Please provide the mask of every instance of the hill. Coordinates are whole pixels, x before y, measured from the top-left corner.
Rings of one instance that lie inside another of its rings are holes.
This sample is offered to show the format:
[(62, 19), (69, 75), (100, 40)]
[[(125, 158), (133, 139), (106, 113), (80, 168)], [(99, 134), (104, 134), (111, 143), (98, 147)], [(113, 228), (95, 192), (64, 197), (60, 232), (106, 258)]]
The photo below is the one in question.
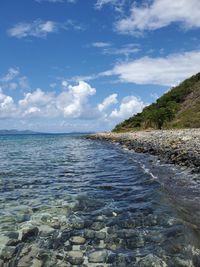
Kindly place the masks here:
[(179, 85), (173, 88), (162, 96), (154, 103), (144, 108), (143, 111), (117, 125), (113, 130), (113, 132), (123, 132), (140, 130), (151, 129), (171, 129), (175, 128), (179, 129), (184, 128), (200, 128), (200, 73), (195, 75), (184, 81)]

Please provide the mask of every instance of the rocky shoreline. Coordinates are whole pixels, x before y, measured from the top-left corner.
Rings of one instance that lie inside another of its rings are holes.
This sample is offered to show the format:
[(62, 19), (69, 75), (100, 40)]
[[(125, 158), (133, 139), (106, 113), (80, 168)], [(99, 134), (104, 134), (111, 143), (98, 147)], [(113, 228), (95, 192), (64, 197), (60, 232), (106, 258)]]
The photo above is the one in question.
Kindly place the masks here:
[(181, 130), (158, 130), (144, 131), (125, 133), (100, 133), (92, 134), (86, 138), (97, 140), (104, 140), (119, 144), (127, 148), (136, 152), (143, 153), (147, 153), (158, 156), (159, 159), (165, 162), (170, 163), (176, 164), (181, 166), (185, 166), (191, 168), (193, 172), (200, 172), (200, 129), (185, 129)]

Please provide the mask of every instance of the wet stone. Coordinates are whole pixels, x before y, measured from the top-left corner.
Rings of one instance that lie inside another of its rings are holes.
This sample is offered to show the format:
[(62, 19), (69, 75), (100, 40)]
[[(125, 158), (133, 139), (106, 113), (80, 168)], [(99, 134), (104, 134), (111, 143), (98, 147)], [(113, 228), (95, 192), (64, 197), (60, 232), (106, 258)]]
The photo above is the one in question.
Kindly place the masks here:
[(6, 261), (10, 259), (14, 256), (16, 252), (16, 248), (14, 247), (8, 246), (10, 247), (4, 247), (1, 252), (0, 257), (2, 259)]
[(69, 240), (70, 236), (71, 238), (72, 231), (70, 230), (64, 230), (61, 235), (61, 238), (63, 242), (64, 242), (68, 240)]
[(64, 250), (67, 251), (71, 251), (72, 250), (72, 246), (69, 241), (66, 241), (64, 244)]
[(121, 240), (119, 238), (111, 236), (108, 236), (105, 240), (106, 248), (112, 250), (116, 250), (121, 248)]
[(56, 229), (60, 229), (61, 226), (59, 222), (53, 222), (51, 225), (52, 228)]
[(70, 225), (71, 223), (72, 228), (77, 229), (83, 229), (85, 225), (84, 221), (80, 218), (76, 217), (72, 218), (70, 221)]
[(196, 267), (200, 266), (200, 255), (194, 255), (192, 259), (192, 260), (194, 267)]
[(85, 243), (86, 241), (87, 240), (83, 237), (79, 236), (74, 236), (70, 238), (70, 242), (75, 245), (81, 245)]
[(42, 237), (47, 237), (51, 235), (55, 232), (55, 231), (56, 230), (51, 227), (47, 225), (42, 225), (41, 227), (40, 225), (39, 231), (39, 235)]
[(187, 260), (177, 257), (175, 259), (174, 257), (172, 261), (171, 259), (168, 263), (168, 266), (171, 267), (175, 267), (173, 266), (180, 267), (199, 267), (200, 265), (195, 265), (194, 262), (190, 261), (191, 260)]
[(19, 235), (19, 233), (17, 232), (12, 232), (14, 231), (10, 232), (7, 232), (5, 235), (11, 239), (18, 239)]
[(60, 253), (57, 253), (56, 256), (57, 259), (62, 261), (64, 257), (64, 254)]
[(28, 241), (30, 239), (34, 239), (38, 234), (39, 230), (38, 228), (34, 226), (29, 225), (25, 227), (22, 229), (22, 236), (21, 240), (24, 241)]
[(7, 243), (6, 245), (9, 246), (15, 246), (20, 243), (20, 240), (14, 239), (10, 239)]
[(91, 229), (97, 231), (98, 231), (105, 227), (104, 223), (102, 222), (101, 222), (97, 221), (99, 222), (95, 222), (91, 225)]
[(95, 238), (102, 240), (104, 240), (106, 237), (106, 233), (104, 232), (96, 232), (95, 234)]
[(113, 267), (119, 267), (117, 266), (123, 267), (136, 266), (134, 265), (135, 263), (135, 257), (133, 255), (129, 254), (125, 254), (119, 253), (116, 257), (115, 261), (112, 266)]
[(43, 262), (37, 259), (33, 259), (31, 267), (42, 267), (43, 266)]
[(68, 261), (73, 265), (78, 265), (82, 264), (84, 260), (83, 255), (84, 254), (80, 251), (72, 251), (68, 252), (68, 253), (66, 257), (66, 261)]
[(93, 230), (87, 229), (86, 231), (85, 229), (84, 235), (86, 239), (93, 239), (95, 236), (95, 231)]
[(143, 247), (144, 245), (145, 244), (143, 239), (141, 238), (143, 237), (138, 236), (137, 237), (125, 240), (125, 247), (129, 249), (133, 249)]
[(108, 255), (108, 251), (106, 250), (97, 250), (99, 251), (95, 251), (88, 254), (88, 261), (91, 263), (105, 263), (107, 261)]
[(151, 254), (150, 254), (146, 256), (139, 261), (139, 265), (137, 266), (142, 267), (167, 267), (167, 264), (160, 258), (155, 255)]

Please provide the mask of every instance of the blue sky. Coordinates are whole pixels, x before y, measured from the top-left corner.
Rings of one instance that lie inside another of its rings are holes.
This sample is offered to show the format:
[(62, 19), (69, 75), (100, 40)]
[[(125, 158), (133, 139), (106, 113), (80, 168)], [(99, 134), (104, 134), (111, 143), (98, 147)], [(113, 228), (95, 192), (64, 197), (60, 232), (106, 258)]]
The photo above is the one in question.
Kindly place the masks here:
[(200, 0), (146, 0), (142, 1), (122, 0), (1, 0), (0, 7), (0, 109), (1, 129), (28, 129), (40, 131), (59, 132), (82, 131), (99, 131), (112, 129), (115, 124), (141, 111), (144, 106), (153, 102), (166, 91), (186, 78), (200, 71)]

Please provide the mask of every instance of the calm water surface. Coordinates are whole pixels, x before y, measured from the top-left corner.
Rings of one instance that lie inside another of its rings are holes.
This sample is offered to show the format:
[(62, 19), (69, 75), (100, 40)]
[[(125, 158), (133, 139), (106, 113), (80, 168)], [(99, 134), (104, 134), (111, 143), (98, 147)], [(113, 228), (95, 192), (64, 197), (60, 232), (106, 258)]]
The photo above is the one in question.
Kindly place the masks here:
[(45, 266), (117, 266), (121, 267), (130, 266), (158, 267), (171, 266), (200, 266), (199, 235), (199, 203), (198, 176), (192, 175), (188, 186), (188, 178), (190, 174), (185, 171), (160, 163), (153, 157), (126, 151), (115, 145), (104, 142), (87, 140), (84, 136), (62, 135), (19, 135), (17, 136), (0, 136), (0, 266), (40, 267)]

